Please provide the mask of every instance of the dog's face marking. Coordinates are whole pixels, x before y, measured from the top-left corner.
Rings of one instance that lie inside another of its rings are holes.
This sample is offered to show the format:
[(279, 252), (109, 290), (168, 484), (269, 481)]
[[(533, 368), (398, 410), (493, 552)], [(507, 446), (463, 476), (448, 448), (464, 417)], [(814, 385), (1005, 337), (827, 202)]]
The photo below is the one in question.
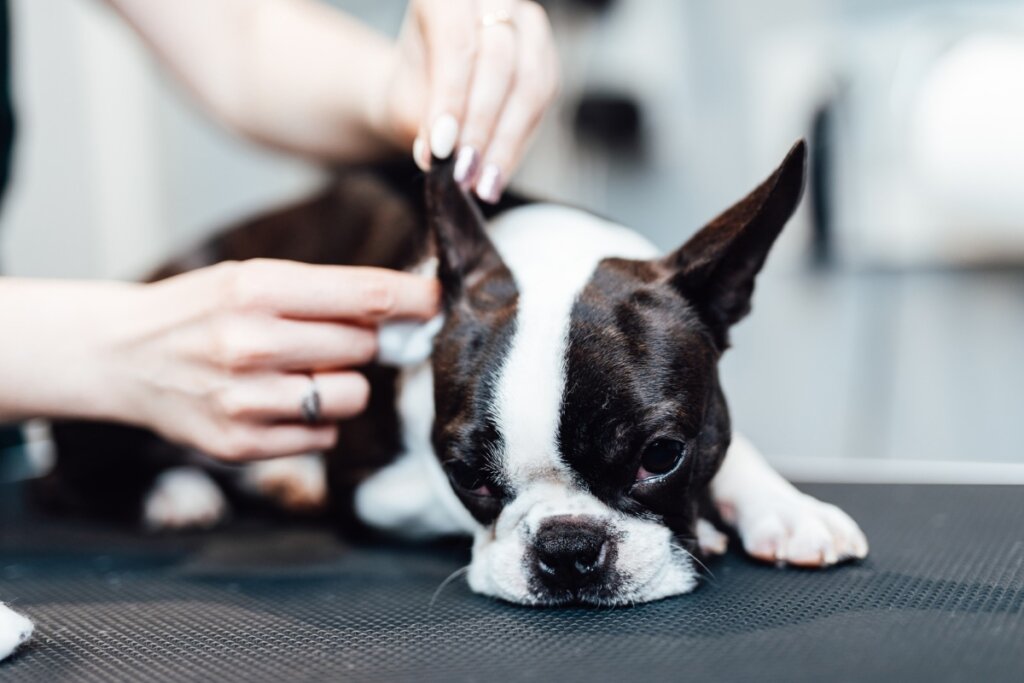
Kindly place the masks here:
[(536, 204), (503, 215), (485, 233), (481, 217), (441, 165), (428, 176), (428, 214), (436, 237), (446, 316), (433, 359), (436, 415), (432, 441), (456, 494), (479, 523), (468, 578), (473, 590), (523, 604), (623, 604), (647, 601), (692, 590), (697, 580), (688, 550), (694, 547), (697, 506), (725, 453), (730, 438), (728, 414), (717, 376), (717, 359), (727, 344), (727, 328), (747, 312), (754, 281), (770, 246), (800, 199), (805, 149), (799, 144), (771, 178), (670, 256), (657, 258), (650, 244), (631, 231), (571, 209)]

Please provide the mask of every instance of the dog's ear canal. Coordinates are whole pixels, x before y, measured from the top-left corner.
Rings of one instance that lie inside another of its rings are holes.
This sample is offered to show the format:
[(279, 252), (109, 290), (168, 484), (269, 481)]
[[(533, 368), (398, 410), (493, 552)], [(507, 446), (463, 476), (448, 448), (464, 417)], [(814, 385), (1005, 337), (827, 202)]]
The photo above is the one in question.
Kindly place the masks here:
[(460, 300), (486, 298), (499, 292), (473, 291), (486, 278), (506, 282), (514, 288), (510, 273), (485, 231), (485, 220), (476, 203), (454, 179), (453, 172), (454, 163), (451, 159), (442, 161), (435, 158), (426, 178), (426, 209), (428, 226), (435, 241), (438, 260), (438, 272), (445, 309), (449, 309)]
[(706, 225), (679, 249), (666, 257), (662, 262), (672, 271), (671, 282), (697, 309), (711, 327), (720, 348), (728, 347), (728, 328), (749, 313), (755, 277), (762, 267), (773, 243), (798, 206), (804, 188), (806, 168), (806, 142), (800, 139), (791, 149), (781, 164), (770, 177), (744, 198)]

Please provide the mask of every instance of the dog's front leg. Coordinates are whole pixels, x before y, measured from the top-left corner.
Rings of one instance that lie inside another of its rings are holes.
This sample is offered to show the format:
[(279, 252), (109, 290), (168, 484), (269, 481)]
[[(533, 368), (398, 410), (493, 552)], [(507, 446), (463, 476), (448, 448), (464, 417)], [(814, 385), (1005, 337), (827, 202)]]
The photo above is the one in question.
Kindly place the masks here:
[(711, 486), (713, 500), (722, 518), (736, 528), (747, 553), (763, 561), (809, 567), (824, 567), (849, 559), (866, 557), (868, 550), (866, 538), (856, 523), (842, 510), (799, 491), (774, 470), (755, 447), (741, 435), (735, 435), (724, 461)]

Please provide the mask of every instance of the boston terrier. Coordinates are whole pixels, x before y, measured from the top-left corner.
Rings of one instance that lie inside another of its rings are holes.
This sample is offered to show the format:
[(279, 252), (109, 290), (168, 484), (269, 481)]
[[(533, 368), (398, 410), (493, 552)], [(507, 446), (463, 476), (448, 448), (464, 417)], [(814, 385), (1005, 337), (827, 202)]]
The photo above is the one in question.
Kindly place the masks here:
[[(141, 516), (155, 529), (213, 525), (248, 495), (261, 494), (289, 509), (327, 509), (327, 516), (410, 538), (470, 533), (474, 539), (467, 577), (471, 590), (514, 603), (543, 606), (568, 604), (629, 605), (689, 592), (698, 585), (698, 556), (725, 552), (727, 537), (718, 527), (733, 526), (749, 555), (767, 562), (820, 568), (867, 556), (867, 541), (855, 522), (841, 510), (798, 491), (771, 468), (750, 442), (733, 432), (717, 369), (731, 326), (748, 314), (755, 280), (773, 243), (799, 203), (804, 184), (807, 147), (801, 140), (766, 181), (666, 256), (638, 233), (580, 210), (552, 204), (511, 201), (487, 217), (453, 178), (451, 162), (435, 162), (418, 201), (362, 175), (284, 220), (262, 220), (223, 235), (160, 276), (222, 260), (263, 256), (320, 262), (383, 265), (436, 273), (443, 288), (443, 315), (425, 326), (389, 325), (382, 328), (380, 361), (364, 369), (372, 385), (369, 411), (344, 425), (334, 451), (228, 468), (130, 427), (73, 423), (54, 425), (58, 467), (39, 487), (45, 500), (72, 507)], [(341, 222), (377, 230), (373, 239), (356, 238)]]

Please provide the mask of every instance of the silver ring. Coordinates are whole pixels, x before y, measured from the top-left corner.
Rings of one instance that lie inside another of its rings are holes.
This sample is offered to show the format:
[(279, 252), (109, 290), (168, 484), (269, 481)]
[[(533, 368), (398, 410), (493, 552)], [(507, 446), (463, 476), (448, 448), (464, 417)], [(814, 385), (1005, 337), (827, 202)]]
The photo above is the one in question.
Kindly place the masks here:
[(300, 404), (300, 408), (303, 420), (309, 424), (314, 424), (320, 422), (321, 418), (321, 400), (319, 390), (314, 375), (309, 375), (310, 382), (308, 391), (303, 397)]
[(501, 25), (506, 25), (514, 29), (515, 23), (512, 14), (505, 10), (498, 10), (493, 12), (489, 12), (481, 16), (480, 21), (482, 27), (487, 27)]

